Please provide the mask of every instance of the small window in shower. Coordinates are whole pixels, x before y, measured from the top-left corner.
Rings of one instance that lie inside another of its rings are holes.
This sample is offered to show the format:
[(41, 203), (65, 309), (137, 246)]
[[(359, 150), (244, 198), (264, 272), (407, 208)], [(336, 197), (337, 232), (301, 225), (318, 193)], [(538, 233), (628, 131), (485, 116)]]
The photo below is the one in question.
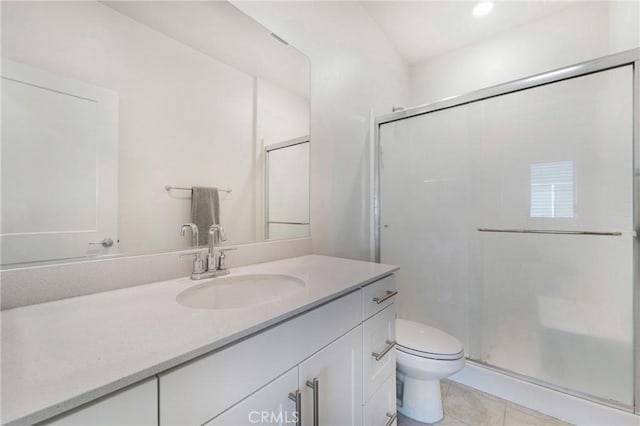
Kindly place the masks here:
[(530, 217), (569, 218), (574, 217), (574, 161), (561, 161), (558, 162), (531, 164), (531, 179)]

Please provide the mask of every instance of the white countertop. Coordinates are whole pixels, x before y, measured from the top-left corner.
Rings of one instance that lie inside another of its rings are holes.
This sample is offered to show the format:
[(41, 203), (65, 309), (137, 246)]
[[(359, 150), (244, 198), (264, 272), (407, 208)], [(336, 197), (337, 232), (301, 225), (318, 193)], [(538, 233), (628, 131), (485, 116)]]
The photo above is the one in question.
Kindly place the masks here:
[(285, 274), (301, 279), (306, 283), (304, 290), (284, 299), (268, 304), (228, 310), (193, 309), (176, 303), (176, 296), (185, 289), (200, 282), (184, 278), (7, 310), (1, 312), (2, 342), (2, 423), (24, 424), (37, 422), (71, 409), (175, 366), (347, 293), (351, 290), (389, 274), (398, 268), (394, 266), (314, 255), (231, 269), (231, 275), (258, 274)]

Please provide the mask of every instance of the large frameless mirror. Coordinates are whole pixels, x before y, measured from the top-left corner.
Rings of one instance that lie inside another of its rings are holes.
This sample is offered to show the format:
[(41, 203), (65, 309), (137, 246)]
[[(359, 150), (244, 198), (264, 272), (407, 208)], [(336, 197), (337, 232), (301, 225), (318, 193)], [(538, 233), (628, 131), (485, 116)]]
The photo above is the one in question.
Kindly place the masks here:
[(309, 59), (227, 2), (151, 1), (129, 2), (2, 2), (2, 266), (53, 260), (181, 249), (197, 244), (190, 231), (179, 235), (183, 223), (199, 224), (200, 245), (205, 244), (209, 224), (218, 223), (226, 229), (227, 244), (306, 236), (309, 232), (308, 186), (309, 114)]

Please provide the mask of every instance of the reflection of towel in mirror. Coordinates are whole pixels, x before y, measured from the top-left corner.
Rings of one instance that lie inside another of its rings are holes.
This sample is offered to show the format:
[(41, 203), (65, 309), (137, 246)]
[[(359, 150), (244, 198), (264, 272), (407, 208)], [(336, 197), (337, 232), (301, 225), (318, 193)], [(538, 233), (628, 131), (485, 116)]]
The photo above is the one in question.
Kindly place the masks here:
[[(209, 227), (213, 224), (219, 224), (219, 194), (217, 188), (207, 187), (192, 187), (192, 193), (191, 214), (193, 223), (198, 227), (199, 233), (199, 237), (198, 246), (207, 245), (209, 240)], [(216, 243), (218, 239), (216, 234)]]

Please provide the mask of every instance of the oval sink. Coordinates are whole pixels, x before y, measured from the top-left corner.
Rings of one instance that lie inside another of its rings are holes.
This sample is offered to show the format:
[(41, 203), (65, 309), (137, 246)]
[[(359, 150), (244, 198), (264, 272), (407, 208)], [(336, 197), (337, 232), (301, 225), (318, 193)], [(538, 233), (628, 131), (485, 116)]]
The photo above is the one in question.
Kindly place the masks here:
[(231, 276), (220, 278), (213, 278), (183, 291), (177, 296), (176, 301), (182, 305), (193, 308), (210, 309), (230, 309), (247, 307), (274, 302), (292, 295), (305, 288), (305, 282), (292, 276), (271, 274), (249, 275)]

